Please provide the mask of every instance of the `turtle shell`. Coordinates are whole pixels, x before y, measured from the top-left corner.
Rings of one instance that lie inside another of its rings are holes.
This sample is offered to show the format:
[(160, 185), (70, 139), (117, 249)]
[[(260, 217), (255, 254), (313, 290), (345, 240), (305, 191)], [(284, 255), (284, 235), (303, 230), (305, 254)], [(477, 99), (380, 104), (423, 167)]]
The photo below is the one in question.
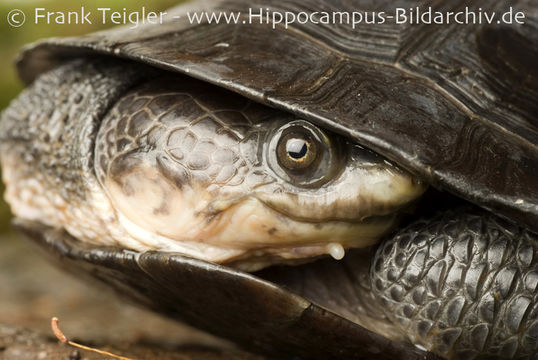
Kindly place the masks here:
[[(397, 24), (389, 19), (382, 24), (322, 24), (260, 24), (258, 18), (248, 24), (249, 7), (254, 7), (253, 12), (261, 10), (300, 12), (327, 11), (394, 14), (397, 7), (411, 9), (422, 4), (412, 1), (281, 1), (267, 0), (255, 7), (249, 1), (226, 0), (217, 2), (198, 1), (168, 11), (168, 19), (164, 24), (131, 29), (127, 26), (80, 37), (49, 39), (26, 48), (18, 62), (19, 73), (29, 83), (39, 74), (70, 58), (98, 53), (136, 60), (161, 68), (195, 77), (236, 92), (261, 103), (288, 111), (345, 135), (389, 158), (439, 189), (443, 189), (538, 232), (538, 61), (538, 7), (536, 2), (523, 0), (509, 3), (495, 0), (475, 2), (471, 5), (449, 2), (434, 2), (430, 11), (476, 11), (495, 11), (498, 17), (506, 11), (525, 12), (525, 24), (511, 25), (498, 22), (462, 25)], [(236, 24), (225, 23), (189, 22), (187, 12), (232, 12), (242, 14)]]

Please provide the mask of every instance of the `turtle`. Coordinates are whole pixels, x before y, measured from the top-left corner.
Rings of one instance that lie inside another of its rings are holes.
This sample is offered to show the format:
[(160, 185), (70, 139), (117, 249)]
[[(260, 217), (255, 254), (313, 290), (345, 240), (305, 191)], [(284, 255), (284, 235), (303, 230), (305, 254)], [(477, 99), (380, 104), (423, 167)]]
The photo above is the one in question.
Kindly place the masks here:
[[(17, 62), (20, 77), (28, 86), (4, 111), (0, 123), (0, 153), (6, 196), (15, 215), (14, 225), (67, 271), (105, 284), (135, 303), (229, 339), (253, 351), (284, 358), (411, 359), (536, 358), (538, 347), (538, 147), (538, 7), (530, 1), (482, 1), (473, 3), (397, 1), (265, 0), (259, 4), (240, 0), (187, 3), (167, 11), (163, 24), (119, 27), (79, 37), (48, 39), (26, 47)], [(430, 24), (426, 19), (430, 16), (473, 15), (471, 23)], [(504, 15), (524, 13), (524, 23), (509, 23)], [(209, 14), (235, 14), (232, 20), (218, 21)], [(486, 11), (498, 21), (479, 20)], [(404, 12), (409, 20), (403, 23), (394, 16)]]

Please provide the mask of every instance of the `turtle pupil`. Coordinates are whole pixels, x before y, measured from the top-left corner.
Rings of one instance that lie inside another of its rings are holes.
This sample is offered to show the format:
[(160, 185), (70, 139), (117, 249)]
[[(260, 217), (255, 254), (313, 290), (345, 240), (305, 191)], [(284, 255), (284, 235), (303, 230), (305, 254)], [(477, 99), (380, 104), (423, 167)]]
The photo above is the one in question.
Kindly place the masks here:
[(308, 149), (307, 143), (303, 139), (291, 138), (293, 139), (289, 139), (286, 143), (286, 150), (289, 156), (294, 159), (300, 159), (304, 157), (307, 153)]

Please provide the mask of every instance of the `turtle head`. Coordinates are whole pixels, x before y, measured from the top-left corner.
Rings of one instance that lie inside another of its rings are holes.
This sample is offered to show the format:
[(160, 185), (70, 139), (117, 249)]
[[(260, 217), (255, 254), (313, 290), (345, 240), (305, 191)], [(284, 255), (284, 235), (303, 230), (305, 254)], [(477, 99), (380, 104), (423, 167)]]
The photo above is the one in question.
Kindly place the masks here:
[[(342, 257), (346, 248), (370, 246), (395, 226), (399, 213), (424, 192), (425, 186), (414, 177), (373, 152), (301, 118), (248, 100), (240, 96), (195, 80), (178, 76), (147, 79), (123, 92), (119, 84), (126, 70), (77, 64), (72, 70), (61, 68), (37, 80), (5, 113), (2, 159), (8, 197), (17, 216), (63, 228), (82, 241), (139, 250), (174, 251), (205, 260), (238, 265), (250, 270), (278, 262), (301, 261), (325, 254)], [(94, 80), (97, 84), (107, 78), (107, 85), (119, 88), (114, 100), (103, 93), (89, 94), (84, 85)], [(110, 101), (100, 114), (84, 115), (98, 103)], [(79, 89), (84, 98), (76, 100)], [(23, 108), (24, 122), (19, 120)], [(47, 93), (55, 99), (46, 100)], [(86, 99), (97, 95), (97, 100)]]
[(311, 258), (329, 253), (338, 258), (342, 256), (345, 248), (370, 246), (396, 224), (399, 213), (423, 192), (425, 185), (381, 156), (340, 136), (290, 114), (265, 107), (224, 91), (190, 81), (179, 83), (160, 79), (134, 90), (118, 102), (102, 122), (96, 142), (96, 175), (120, 216), (120, 222), (133, 238), (156, 247), (169, 246), (171, 250), (185, 246), (198, 252), (192, 255), (219, 262), (234, 262), (250, 269), (277, 262)]

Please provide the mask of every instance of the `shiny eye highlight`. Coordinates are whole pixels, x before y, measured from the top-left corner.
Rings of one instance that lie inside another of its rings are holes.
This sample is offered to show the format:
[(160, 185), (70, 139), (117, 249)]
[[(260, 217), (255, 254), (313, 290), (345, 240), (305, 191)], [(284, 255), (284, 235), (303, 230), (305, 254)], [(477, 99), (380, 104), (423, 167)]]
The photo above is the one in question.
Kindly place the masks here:
[(279, 177), (295, 185), (305, 187), (319, 185), (328, 181), (333, 177), (342, 162), (341, 158), (340, 145), (336, 136), (331, 137), (323, 131), (307, 121), (301, 120), (296, 120), (283, 125), (271, 133), (267, 156), (270, 166)]

